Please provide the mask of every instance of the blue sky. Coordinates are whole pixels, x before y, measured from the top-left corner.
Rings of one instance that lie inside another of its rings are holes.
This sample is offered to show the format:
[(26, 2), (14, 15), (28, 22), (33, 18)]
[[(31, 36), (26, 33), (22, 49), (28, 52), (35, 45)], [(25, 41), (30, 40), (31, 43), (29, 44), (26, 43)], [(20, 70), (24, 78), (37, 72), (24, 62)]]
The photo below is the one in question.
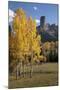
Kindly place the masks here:
[(14, 11), (19, 8), (21, 8), (25, 11), (27, 16), (30, 17), (28, 16), (32, 16), (33, 19), (36, 19), (37, 25), (41, 24), (40, 23), (40, 18), (41, 16), (45, 16), (46, 18), (46, 23), (55, 24), (53, 23), (58, 24), (58, 5), (54, 4), (48, 4), (34, 3), (29, 3), (19, 2), (13, 1), (9, 1), (8, 4), (8, 9), (10, 9)]

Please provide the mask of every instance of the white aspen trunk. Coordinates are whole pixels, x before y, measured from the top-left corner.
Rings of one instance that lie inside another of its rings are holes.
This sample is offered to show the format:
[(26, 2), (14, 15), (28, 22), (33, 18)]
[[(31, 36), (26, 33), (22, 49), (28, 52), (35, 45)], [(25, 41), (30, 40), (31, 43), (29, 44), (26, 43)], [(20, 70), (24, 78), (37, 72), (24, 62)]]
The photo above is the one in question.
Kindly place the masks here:
[(23, 78), (24, 76), (24, 60), (23, 62)]
[(33, 57), (33, 53), (32, 51), (31, 57), (30, 68), (30, 79), (32, 76), (33, 70), (32, 63)]

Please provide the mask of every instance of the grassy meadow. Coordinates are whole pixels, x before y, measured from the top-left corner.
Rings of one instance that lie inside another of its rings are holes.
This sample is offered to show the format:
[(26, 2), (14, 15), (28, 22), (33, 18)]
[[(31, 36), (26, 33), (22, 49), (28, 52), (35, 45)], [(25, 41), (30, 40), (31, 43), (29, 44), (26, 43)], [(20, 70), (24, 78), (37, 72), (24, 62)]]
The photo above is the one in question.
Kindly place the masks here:
[(32, 87), (36, 87), (49, 86), (57, 86), (58, 84), (58, 63), (42, 63), (44, 64), (34, 65), (33, 66), (33, 71), (31, 79), (30, 77), (29, 70), (30, 68), (26, 66), (25, 65), (24, 71), (25, 73), (24, 78), (22, 74), (20, 77), (18, 77), (17, 81), (16, 78), (15, 74), (11, 75), (10, 73), (9, 76), (9, 88), (21, 88)]

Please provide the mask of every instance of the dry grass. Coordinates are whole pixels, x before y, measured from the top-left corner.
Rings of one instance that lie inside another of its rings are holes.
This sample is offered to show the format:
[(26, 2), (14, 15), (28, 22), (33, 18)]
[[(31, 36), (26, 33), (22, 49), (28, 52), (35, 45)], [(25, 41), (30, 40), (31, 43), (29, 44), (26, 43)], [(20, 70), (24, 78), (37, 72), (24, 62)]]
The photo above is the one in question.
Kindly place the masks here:
[(34, 73), (33, 72), (32, 77), (31, 79), (28, 72), (29, 70), (28, 68), (27, 70), (25, 66), (25, 70), (27, 73), (26, 72), (25, 77), (21, 77), (23, 76), (17, 78), (19, 79), (17, 81), (15, 76), (9, 76), (9, 88), (17, 88), (21, 87), (19, 88), (32, 87), (36, 87), (49, 86), (54, 86), (58, 85), (58, 64), (56, 63), (44, 63), (46, 64), (37, 65), (33, 65), (33, 69)]

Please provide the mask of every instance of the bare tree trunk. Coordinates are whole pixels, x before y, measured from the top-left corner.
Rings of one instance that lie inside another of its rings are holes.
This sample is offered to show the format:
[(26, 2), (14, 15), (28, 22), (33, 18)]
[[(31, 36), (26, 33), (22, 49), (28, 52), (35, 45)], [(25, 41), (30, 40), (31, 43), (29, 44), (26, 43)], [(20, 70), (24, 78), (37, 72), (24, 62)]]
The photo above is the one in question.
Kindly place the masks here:
[(21, 59), (20, 70), (20, 76), (22, 73), (22, 61)]
[(22, 62), (23, 70), (23, 78), (24, 76), (24, 61)]
[[(16, 80), (17, 78), (17, 62), (16, 64)], [(16, 59), (16, 61), (17, 61), (17, 60)]]
[(19, 71), (19, 59), (17, 64), (17, 61), (16, 64), (16, 78), (17, 80), (20, 72)]
[(30, 63), (30, 79), (32, 76), (32, 63)]
[(17, 67), (17, 62), (16, 64), (16, 81), (18, 76), (17, 75), (18, 74)]
[(33, 69), (32, 65), (33, 55), (33, 51), (31, 55), (30, 67), (30, 79), (32, 76)]
[(21, 60), (19, 63), (19, 70), (18, 73), (19, 71), (19, 76), (21, 76)]

